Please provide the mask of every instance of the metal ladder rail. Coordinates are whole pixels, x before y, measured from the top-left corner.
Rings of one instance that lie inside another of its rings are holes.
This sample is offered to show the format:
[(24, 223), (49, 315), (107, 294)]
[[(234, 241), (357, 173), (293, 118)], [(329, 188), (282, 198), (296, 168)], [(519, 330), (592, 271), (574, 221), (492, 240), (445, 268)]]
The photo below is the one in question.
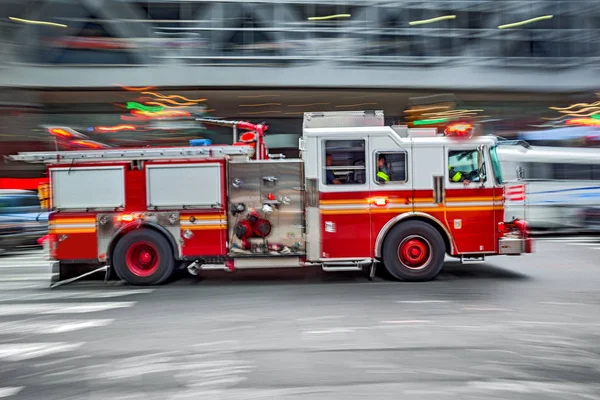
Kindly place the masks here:
[(15, 155), (9, 155), (4, 157), (11, 161), (19, 161), (31, 163), (50, 163), (71, 162), (124, 161), (158, 159), (179, 159), (202, 158), (230, 156), (248, 156), (253, 154), (254, 150), (251, 146), (209, 146), (205, 147), (154, 148), (134, 149), (112, 149), (79, 151), (39, 152), (21, 152)]

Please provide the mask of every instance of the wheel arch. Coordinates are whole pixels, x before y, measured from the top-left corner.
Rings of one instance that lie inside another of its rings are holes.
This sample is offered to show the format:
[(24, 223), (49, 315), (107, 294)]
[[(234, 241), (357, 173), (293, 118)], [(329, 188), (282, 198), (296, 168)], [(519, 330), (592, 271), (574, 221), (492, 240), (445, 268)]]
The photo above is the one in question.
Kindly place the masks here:
[(158, 232), (166, 238), (172, 250), (173, 256), (176, 260), (180, 260), (179, 247), (173, 235), (160, 225), (150, 222), (145, 222), (141, 223), (133, 223), (123, 226), (114, 234), (109, 243), (110, 243), (107, 250), (107, 255), (108, 261), (111, 261), (114, 249), (119, 241), (128, 233), (134, 230), (141, 229), (149, 229)]
[(376, 258), (381, 258), (382, 256), (383, 244), (389, 232), (397, 225), (407, 221), (420, 221), (426, 223), (431, 226), (439, 232), (444, 242), (446, 248), (445, 250), (447, 254), (452, 254), (455, 247), (450, 233), (444, 225), (436, 218), (426, 213), (418, 212), (408, 212), (396, 216), (386, 223), (380, 231), (376, 239), (374, 253)]

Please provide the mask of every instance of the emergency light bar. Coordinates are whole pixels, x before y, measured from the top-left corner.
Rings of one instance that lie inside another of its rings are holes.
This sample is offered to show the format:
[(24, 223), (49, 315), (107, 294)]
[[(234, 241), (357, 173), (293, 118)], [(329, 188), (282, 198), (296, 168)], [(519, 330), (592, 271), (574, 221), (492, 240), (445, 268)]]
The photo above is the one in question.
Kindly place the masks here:
[(472, 124), (463, 122), (459, 122), (448, 125), (445, 129), (443, 134), (448, 137), (464, 138), (468, 138), (472, 137), (474, 132), (474, 128)]

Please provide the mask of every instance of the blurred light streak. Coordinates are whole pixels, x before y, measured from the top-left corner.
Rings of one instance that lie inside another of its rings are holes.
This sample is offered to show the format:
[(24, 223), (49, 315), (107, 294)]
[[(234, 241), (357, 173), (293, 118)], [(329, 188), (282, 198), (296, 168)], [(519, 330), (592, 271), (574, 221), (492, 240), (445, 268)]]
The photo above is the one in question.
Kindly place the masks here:
[(152, 112), (137, 110), (132, 110), (131, 113), (133, 116), (140, 117), (145, 117), (149, 119), (156, 118), (160, 118), (164, 117), (168, 118), (183, 117), (188, 117), (192, 115), (187, 111), (169, 110), (165, 110), (157, 112)]
[(128, 91), (144, 91), (149, 90), (155, 88), (154, 86), (136, 87), (131, 87), (125, 86), (118, 84), (113, 84), (114, 86), (118, 86)]
[(157, 102), (166, 102), (174, 105), (181, 106), (191, 106), (199, 104), (197, 102), (193, 102), (179, 103), (173, 100), (165, 98), (157, 98), (159, 99), (154, 99), (156, 103)]
[(539, 21), (551, 19), (553, 18), (553, 15), (544, 15), (546, 16), (542, 16), (522, 21), (498, 26), (498, 29), (504, 29), (511, 28)]
[(600, 126), (600, 120), (592, 118), (577, 118), (573, 119), (570, 119), (566, 121), (567, 126), (568, 125), (589, 126)]
[(190, 102), (202, 102), (208, 100), (206, 99), (189, 99), (183, 96), (179, 95), (163, 95), (159, 93), (144, 91), (146, 92), (142, 92), (142, 94), (146, 94), (154, 96), (158, 98), (166, 99), (170, 99), (179, 98), (185, 101)]
[(95, 130), (99, 132), (116, 132), (126, 130), (136, 130), (136, 127), (132, 125), (124, 125), (120, 124), (122, 125), (110, 126), (99, 126), (95, 127)]
[[(560, 111), (558, 112), (563, 113), (569, 116), (580, 117), (587, 117), (600, 113), (600, 107), (588, 107), (574, 112), (564, 111)], [(579, 114), (579, 113), (587, 111), (591, 111), (589, 110), (596, 110), (589, 114)]]
[(17, 22), (25, 23), (30, 24), (46, 25), (51, 26), (65, 28), (69, 27), (68, 26), (64, 24), (55, 23), (51, 22), (34, 20), (30, 20), (13, 17), (9, 17), (10, 20)]
[(442, 111), (434, 113), (425, 113), (422, 115), (442, 115), (446, 116), (457, 115), (467, 113), (473, 113), (482, 112), (485, 110), (481, 109), (474, 109), (470, 110), (456, 110)]
[(158, 112), (164, 110), (165, 107), (161, 105), (154, 107), (145, 105), (135, 102), (127, 102), (126, 107), (128, 109), (133, 109), (143, 111), (154, 112)]
[(583, 107), (598, 106), (600, 105), (600, 101), (594, 103), (588, 104), (590, 103), (577, 103), (572, 105), (568, 107), (563, 108), (557, 107), (552, 106), (548, 108), (551, 109), (559, 111), (564, 111), (569, 110), (575, 107)]
[[(189, 106), (182, 105), (176, 106), (162, 104), (154, 101), (150, 101), (145, 103), (147, 104), (145, 105), (154, 105), (162, 107), (164, 110), (164, 108), (171, 109), (184, 108), (188, 108)], [(194, 105), (199, 105), (196, 103), (194, 103)]]
[(328, 105), (331, 103), (309, 103), (305, 104), (296, 104), (288, 105), (288, 107), (306, 107), (320, 105)]
[(334, 106), (337, 108), (354, 107), (362, 106), (367, 105), (375, 105), (378, 103), (357, 103), (359, 104), (342, 105)]
[(456, 15), (444, 15), (446, 16), (442, 16), (425, 20), (412, 21), (408, 24), (412, 26), (432, 23), (445, 20), (451, 20), (456, 19)]
[(450, 109), (456, 105), (452, 102), (451, 104), (445, 105), (431, 106), (411, 107), (411, 108), (404, 111), (406, 113), (414, 113), (427, 111), (438, 110), (446, 110)]
[(272, 106), (279, 106), (282, 104), (280, 103), (262, 103), (260, 104), (241, 104), (238, 106), (243, 107), (255, 107)]
[(449, 120), (448, 118), (442, 118), (438, 119), (434, 119), (420, 120), (413, 121), (413, 124), (416, 125), (423, 125), (438, 124), (446, 122), (450, 121)]
[(53, 129), (49, 129), (49, 132), (54, 135), (56, 136), (67, 137), (72, 137), (73, 135), (73, 134), (63, 129), (57, 128), (51, 128)]
[(335, 19), (340, 18), (350, 18), (351, 16), (351, 14), (337, 14), (333, 15), (324, 16), (316, 17), (309, 17), (308, 20), (311, 21), (318, 21)]
[(106, 147), (105, 145), (92, 141), (78, 140), (77, 140), (69, 142), (72, 144), (76, 144), (85, 147), (97, 149)]

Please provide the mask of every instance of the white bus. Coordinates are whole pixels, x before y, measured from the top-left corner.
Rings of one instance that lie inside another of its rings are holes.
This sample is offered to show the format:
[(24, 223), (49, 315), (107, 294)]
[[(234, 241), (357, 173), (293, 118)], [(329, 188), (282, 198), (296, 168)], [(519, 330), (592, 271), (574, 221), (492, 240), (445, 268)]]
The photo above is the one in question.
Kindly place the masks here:
[[(522, 201), (510, 201), (510, 189), (507, 196), (506, 215), (524, 218), (528, 221), (533, 229), (551, 229), (584, 228), (583, 212), (586, 208), (600, 205), (600, 149), (588, 148), (528, 146), (524, 145), (507, 144), (498, 146), (497, 151), (505, 181), (509, 189), (512, 184), (525, 184), (525, 208)], [(519, 166), (522, 170), (522, 178), (518, 182)]]

